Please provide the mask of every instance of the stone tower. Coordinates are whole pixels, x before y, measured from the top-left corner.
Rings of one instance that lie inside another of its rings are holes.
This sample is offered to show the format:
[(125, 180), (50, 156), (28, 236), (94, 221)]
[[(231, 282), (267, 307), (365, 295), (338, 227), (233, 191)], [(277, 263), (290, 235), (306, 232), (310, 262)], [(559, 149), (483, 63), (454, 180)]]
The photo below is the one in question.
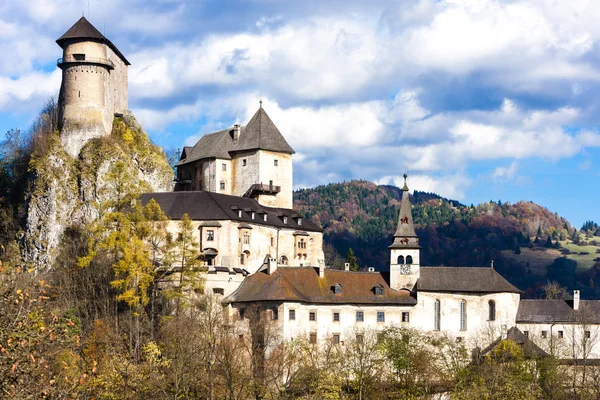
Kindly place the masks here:
[(221, 131), (205, 135), (192, 147), (185, 147), (177, 166), (177, 175), (175, 191), (197, 191), (201, 190), (243, 197), (255, 198), (263, 206), (292, 209), (293, 205), (293, 176), (292, 155), (294, 151), (261, 106), (245, 126), (236, 125)]
[(412, 291), (420, 275), (420, 249), (412, 218), (410, 198), (409, 197), (409, 191), (406, 180), (408, 176), (404, 174), (404, 185), (402, 189), (402, 194), (401, 205), (397, 229), (394, 235), (394, 240), (391, 246), (389, 246), (391, 259), (390, 260), (390, 287), (396, 290), (403, 289), (407, 289)]
[(62, 81), (59, 96), (59, 103), (61, 139), (66, 150), (72, 157), (77, 157), (81, 149), (88, 140), (110, 134), (114, 115), (118, 113), (124, 113), (128, 108), (128, 61), (112, 42), (105, 37), (83, 16), (64, 34), (56, 42), (63, 50), (63, 56), (57, 62), (58, 67), (62, 69)]

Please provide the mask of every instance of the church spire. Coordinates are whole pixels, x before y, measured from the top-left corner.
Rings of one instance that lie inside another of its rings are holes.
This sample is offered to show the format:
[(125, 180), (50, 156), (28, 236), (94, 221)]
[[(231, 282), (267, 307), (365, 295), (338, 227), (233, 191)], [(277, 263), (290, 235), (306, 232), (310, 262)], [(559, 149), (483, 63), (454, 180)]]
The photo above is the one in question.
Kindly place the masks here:
[(408, 174), (404, 174), (404, 185), (402, 189), (402, 197), (397, 229), (394, 235), (394, 241), (390, 247), (390, 249), (412, 248), (420, 248), (414, 226), (411, 210), (411, 205), (409, 195), (409, 189), (407, 183)]

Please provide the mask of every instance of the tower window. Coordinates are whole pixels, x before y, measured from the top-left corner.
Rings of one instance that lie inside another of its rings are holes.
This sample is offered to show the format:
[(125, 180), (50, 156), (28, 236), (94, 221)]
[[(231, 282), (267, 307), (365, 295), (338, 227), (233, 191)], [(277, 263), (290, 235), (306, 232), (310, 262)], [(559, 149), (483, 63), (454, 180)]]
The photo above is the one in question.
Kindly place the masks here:
[(243, 244), (249, 244), (250, 240), (250, 236), (249, 233), (244, 233), (243, 236)]
[(408, 255), (406, 258), (406, 264), (411, 264), (413, 263), (413, 259), (412, 256)]
[(466, 331), (467, 327), (467, 315), (466, 304), (467, 304), (465, 300), (461, 300), (460, 305), (460, 330), (462, 331)]
[(495, 302), (492, 300), (491, 299), (488, 303), (488, 320), (491, 321), (495, 321), (496, 317), (496, 313)]
[(227, 170), (227, 166), (224, 162), (222, 165), (222, 171), (226, 171)]
[(208, 241), (214, 241), (214, 230), (207, 230), (207, 234), (206, 239)]
[(404, 256), (403, 255), (399, 255), (401, 256), (398, 256), (397, 263), (400, 264), (404, 264), (405, 262)]
[(85, 54), (81, 54), (80, 53), (76, 54), (73, 54), (73, 58), (77, 61), (84, 61), (85, 59)]
[(435, 300), (434, 307), (434, 330), (439, 331), (440, 329), (440, 316), (441, 318), (440, 311), (440, 300)]
[(220, 190), (225, 190), (225, 183), (226, 182), (222, 181), (220, 183)]

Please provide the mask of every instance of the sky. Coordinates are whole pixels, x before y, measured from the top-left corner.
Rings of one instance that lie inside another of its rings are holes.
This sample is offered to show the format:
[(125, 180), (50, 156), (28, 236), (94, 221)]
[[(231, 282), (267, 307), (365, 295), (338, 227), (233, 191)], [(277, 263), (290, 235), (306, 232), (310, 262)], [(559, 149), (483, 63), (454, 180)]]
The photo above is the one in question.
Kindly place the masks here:
[(55, 62), (63, 54), (55, 41), (83, 15), (117, 46), (132, 64), (129, 68), (129, 107), (154, 142), (168, 149), (192, 145), (203, 135), (238, 123), (245, 124), (263, 102), (264, 108), (294, 149), (294, 188), (303, 188), (355, 179), (402, 186), (402, 176), (408, 168), (410, 190), (430, 191), (471, 205), (486, 201), (533, 201), (565, 217), (578, 228), (588, 219), (600, 222), (600, 15), (600, 1), (386, 0), (219, 0), (3, 0), (0, 7), (0, 133), (13, 128), (27, 129), (47, 99), (58, 94), (62, 74)]

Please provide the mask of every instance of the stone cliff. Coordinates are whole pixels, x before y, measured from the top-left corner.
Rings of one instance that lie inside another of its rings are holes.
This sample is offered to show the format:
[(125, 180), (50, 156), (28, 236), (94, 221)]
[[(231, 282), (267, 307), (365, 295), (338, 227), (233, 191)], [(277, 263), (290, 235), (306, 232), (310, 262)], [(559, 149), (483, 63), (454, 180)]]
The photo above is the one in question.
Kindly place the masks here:
[(133, 116), (129, 113), (120, 118), (115, 118), (111, 135), (90, 140), (81, 150), (78, 158), (74, 158), (66, 152), (57, 133), (49, 141), (49, 145), (43, 156), (31, 161), (31, 188), (28, 194), (28, 207), (26, 227), (23, 239), (23, 254), (26, 261), (38, 270), (50, 268), (55, 258), (64, 230), (70, 226), (87, 224), (99, 216), (100, 207), (108, 195), (108, 176), (111, 166), (118, 162), (122, 162), (131, 178), (139, 186), (139, 190), (155, 192), (170, 191), (172, 187), (173, 173), (162, 150), (151, 142)]

